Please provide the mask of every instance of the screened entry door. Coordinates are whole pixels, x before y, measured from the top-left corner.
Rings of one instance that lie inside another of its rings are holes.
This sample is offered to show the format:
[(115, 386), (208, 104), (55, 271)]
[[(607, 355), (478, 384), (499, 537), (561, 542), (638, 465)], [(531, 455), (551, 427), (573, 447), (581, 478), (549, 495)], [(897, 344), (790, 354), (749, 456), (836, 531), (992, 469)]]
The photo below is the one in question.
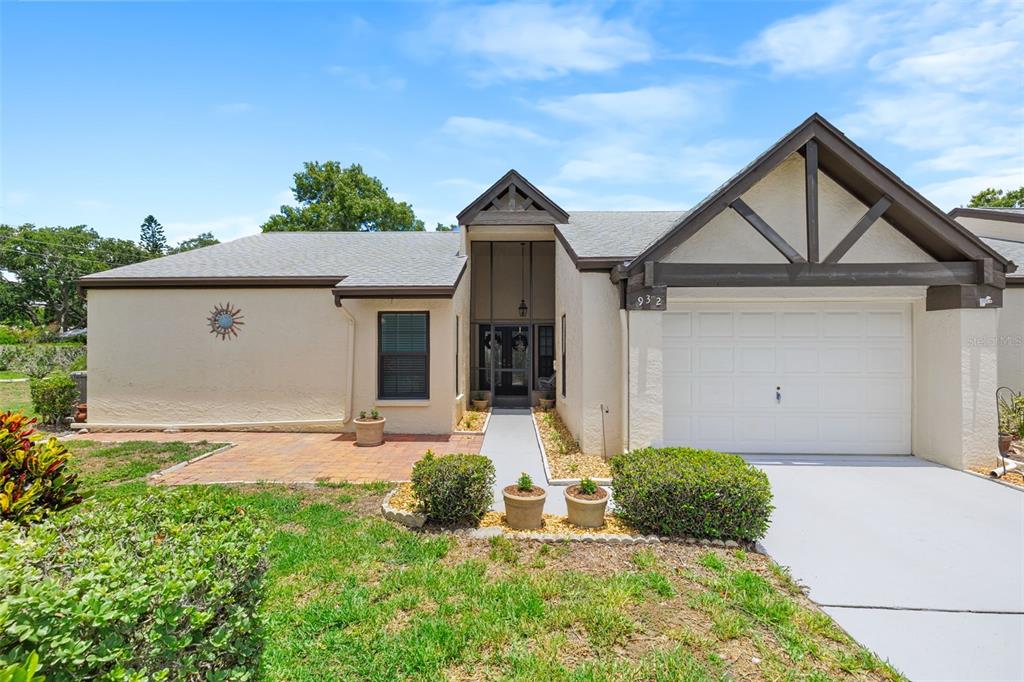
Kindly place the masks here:
[(489, 371), (493, 388), (494, 402), (495, 406), (530, 406), (531, 348), (530, 325), (495, 325), (490, 329), (481, 326), (483, 357), (490, 361), (484, 371)]

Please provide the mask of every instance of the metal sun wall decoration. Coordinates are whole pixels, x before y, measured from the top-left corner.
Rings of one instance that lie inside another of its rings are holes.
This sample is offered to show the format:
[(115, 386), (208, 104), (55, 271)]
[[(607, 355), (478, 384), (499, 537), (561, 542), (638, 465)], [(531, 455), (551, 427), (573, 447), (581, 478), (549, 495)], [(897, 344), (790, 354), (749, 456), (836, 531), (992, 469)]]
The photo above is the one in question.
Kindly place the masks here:
[(222, 340), (226, 340), (238, 335), (238, 327), (244, 325), (241, 309), (233, 307), (229, 301), (227, 304), (218, 304), (211, 312), (207, 319), (210, 327), (210, 333), (214, 334)]

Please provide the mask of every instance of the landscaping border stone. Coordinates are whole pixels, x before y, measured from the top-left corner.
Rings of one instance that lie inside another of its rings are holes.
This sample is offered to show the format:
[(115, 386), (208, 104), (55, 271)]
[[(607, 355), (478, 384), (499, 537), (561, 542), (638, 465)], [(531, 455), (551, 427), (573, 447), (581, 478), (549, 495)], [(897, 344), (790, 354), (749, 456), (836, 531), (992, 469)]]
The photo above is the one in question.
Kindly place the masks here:
[[(495, 526), (445, 529), (428, 529), (424, 532), (473, 538), (488, 538), (502, 536), (512, 539), (542, 542), (589, 542), (622, 545), (635, 545), (669, 543), (698, 545), (726, 549), (740, 549), (767, 555), (760, 543), (752, 543), (733, 540), (715, 540), (691, 537), (669, 537), (665, 536), (592, 533), (573, 534), (569, 533), (544, 533), (511, 531)], [(423, 529), (427, 519), (423, 514), (402, 510), (391, 506), (390, 501), (400, 488), (395, 487), (381, 501), (381, 512), (384, 518), (412, 529)]]
[(180, 462), (162, 470), (149, 474), (147, 480), (151, 481), (165, 475), (179, 470), (191, 464), (228, 450), (236, 446), (235, 442), (230, 442), (209, 452), (197, 456), (186, 461)]
[[(548, 460), (548, 456), (541, 436), (539, 432), (539, 427), (536, 414), (531, 409), (531, 416), (534, 428), (535, 437), (541, 453), (543, 466), (546, 480), (548, 484), (554, 486), (567, 486), (581, 483), (582, 478), (553, 478), (551, 472)], [(613, 480), (609, 478), (596, 478), (592, 479), (596, 484), (604, 486), (610, 486)]]

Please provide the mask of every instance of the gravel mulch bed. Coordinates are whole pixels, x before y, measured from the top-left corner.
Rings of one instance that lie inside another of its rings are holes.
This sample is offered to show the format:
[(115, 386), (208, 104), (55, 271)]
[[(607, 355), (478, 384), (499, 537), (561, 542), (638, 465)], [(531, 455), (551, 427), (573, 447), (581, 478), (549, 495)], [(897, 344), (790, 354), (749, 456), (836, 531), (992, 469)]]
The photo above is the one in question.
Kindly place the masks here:
[[(993, 479), (1024, 489), (1024, 476), (1019, 469), (1004, 473), (1001, 477)], [(993, 467), (972, 466), (968, 469), (973, 472), (981, 474), (987, 477), (991, 477), (990, 473)]]
[(480, 431), (486, 422), (490, 408), (483, 411), (467, 410), (464, 412), (462, 418), (454, 431), (466, 431), (473, 432)]
[(544, 448), (551, 477), (555, 479), (576, 479), (587, 477), (598, 479), (610, 479), (611, 473), (607, 461), (598, 455), (586, 455), (581, 452), (578, 443), (567, 429), (555, 410), (545, 411), (534, 407), (534, 417)]

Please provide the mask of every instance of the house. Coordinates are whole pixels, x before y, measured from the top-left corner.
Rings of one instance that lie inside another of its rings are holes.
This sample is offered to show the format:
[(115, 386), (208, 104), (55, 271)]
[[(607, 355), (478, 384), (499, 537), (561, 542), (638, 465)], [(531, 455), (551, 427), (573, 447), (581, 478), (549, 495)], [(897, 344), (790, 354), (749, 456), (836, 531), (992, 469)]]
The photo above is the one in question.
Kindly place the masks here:
[(472, 391), (489, 390), (496, 406), (530, 406), (542, 379), (554, 378), (558, 412), (586, 452), (609, 454), (650, 444), (681, 444), (744, 453), (914, 454), (959, 468), (992, 455), (996, 440), (997, 348), (984, 340), (996, 337), (1011, 259), (934, 206), (820, 116), (814, 114), (692, 209), (666, 212), (566, 211), (516, 171), (510, 171), (461, 212), (456, 233), (268, 233), (87, 276), (79, 281), (89, 300), (89, 428), (138, 428), (352, 430), (352, 416), (375, 407), (387, 416), (389, 432), (446, 433), (457, 423)]
[[(998, 349), (998, 383), (1019, 392), (1024, 391), (1024, 272), (1008, 273), (1003, 298), (1003, 309), (1000, 313), (996, 337), (992, 340)], [(955, 208), (948, 214), (991, 247), (1015, 263), (1024, 263), (1024, 208)]]

